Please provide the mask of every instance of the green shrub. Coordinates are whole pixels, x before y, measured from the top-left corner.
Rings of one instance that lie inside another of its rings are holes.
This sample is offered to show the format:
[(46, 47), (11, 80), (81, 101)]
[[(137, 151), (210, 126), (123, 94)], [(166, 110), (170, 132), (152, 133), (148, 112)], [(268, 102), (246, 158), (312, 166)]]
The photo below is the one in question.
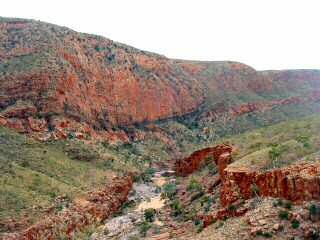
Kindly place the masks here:
[(253, 196), (253, 194), (257, 196), (258, 196), (258, 194), (260, 190), (258, 186), (254, 183), (255, 184), (251, 184), (250, 187), (250, 191)]
[(165, 183), (162, 188), (163, 190), (162, 194), (161, 192), (161, 197), (164, 198), (168, 198), (172, 200), (176, 194), (177, 192), (176, 185), (174, 183), (168, 182), (169, 183)]
[(133, 181), (137, 183), (137, 182), (141, 182), (142, 179), (140, 175), (134, 175), (133, 177)]
[(230, 211), (234, 211), (235, 210), (235, 206), (233, 204), (229, 204), (231, 205), (228, 205), (228, 210)]
[(152, 222), (154, 218), (155, 214), (155, 209), (151, 208), (147, 209), (145, 209), (144, 214), (145, 220), (148, 222)]
[(291, 225), (293, 229), (294, 227), (294, 229), (299, 228), (300, 224), (301, 223), (297, 220), (295, 219), (291, 221)]
[(145, 170), (145, 174), (153, 175), (157, 170), (154, 168), (149, 168)]
[(200, 219), (196, 219), (195, 221), (195, 225), (199, 225), (201, 222), (201, 220)]
[(197, 234), (198, 233), (202, 232), (204, 228), (203, 227), (201, 224), (197, 230)]
[(288, 211), (284, 210), (285, 211), (280, 211), (278, 214), (279, 218), (283, 220), (286, 219), (288, 219), (289, 213)]
[(174, 210), (173, 215), (176, 217), (182, 213), (182, 207), (179, 201), (180, 200), (175, 199), (175, 201), (174, 199), (170, 205), (173, 210)]
[(162, 187), (165, 192), (171, 191), (175, 191), (176, 189), (176, 185), (175, 184), (171, 182), (168, 182), (164, 184), (163, 187)]
[(267, 232), (262, 235), (266, 238), (272, 238), (273, 235), (271, 233)]
[(217, 164), (211, 163), (208, 165), (208, 167), (210, 174), (214, 174), (213, 175), (217, 173), (218, 171), (218, 169), (216, 165)]
[(286, 201), (285, 204), (285, 208), (287, 209), (291, 209), (293, 204), (293, 202), (291, 201)]
[(207, 206), (205, 207), (205, 211), (206, 213), (209, 212), (212, 204), (212, 197), (209, 197), (207, 202)]
[(222, 221), (218, 221), (216, 224), (216, 228), (215, 226), (216, 229), (221, 228), (224, 224), (224, 222)]
[(190, 191), (194, 190), (201, 191), (202, 189), (202, 187), (200, 183), (199, 183), (193, 176), (189, 182), (188, 187), (187, 185), (187, 190)]
[(256, 233), (257, 236), (262, 236), (263, 234), (262, 230), (257, 230)]
[(283, 201), (282, 198), (279, 198), (278, 201), (278, 205), (281, 206), (283, 205)]
[(61, 211), (64, 207), (62, 203), (60, 202), (56, 205), (55, 210), (56, 214), (57, 213)]
[(309, 208), (309, 212), (311, 216), (316, 216), (317, 215), (319, 210), (317, 208), (316, 204), (312, 203), (313, 204), (310, 204)]
[(139, 229), (140, 234), (143, 234), (141, 235), (146, 236), (146, 234), (150, 227), (149, 223), (144, 221), (144, 223), (143, 221), (140, 225), (140, 231)]

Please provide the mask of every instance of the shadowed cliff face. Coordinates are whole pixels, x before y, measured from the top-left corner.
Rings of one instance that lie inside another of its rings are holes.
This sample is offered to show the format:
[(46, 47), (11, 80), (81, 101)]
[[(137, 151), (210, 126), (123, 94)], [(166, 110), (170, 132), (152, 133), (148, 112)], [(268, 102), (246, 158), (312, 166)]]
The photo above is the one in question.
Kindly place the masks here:
[(23, 132), (31, 132), (54, 128), (57, 115), (81, 123), (83, 128), (109, 130), (114, 126), (126, 126), (137, 122), (150, 121), (184, 114), (198, 110), (201, 104), (202, 110), (213, 111), (222, 106), (228, 109), (235, 105), (261, 101), (279, 100), (299, 95), (307, 95), (319, 87), (320, 71), (313, 70), (277, 71), (258, 72), (246, 65), (234, 62), (200, 62), (169, 59), (163, 56), (139, 50), (99, 36), (79, 33), (66, 28), (37, 21), (0, 18), (0, 58), (0, 123)]

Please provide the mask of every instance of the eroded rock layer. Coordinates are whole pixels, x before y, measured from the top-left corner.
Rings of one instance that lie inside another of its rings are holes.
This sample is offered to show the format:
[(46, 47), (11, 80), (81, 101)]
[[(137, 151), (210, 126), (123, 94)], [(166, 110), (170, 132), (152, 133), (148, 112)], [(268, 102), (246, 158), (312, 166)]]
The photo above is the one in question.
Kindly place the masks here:
[(225, 175), (225, 179), (222, 183), (220, 200), (224, 206), (234, 202), (239, 199), (247, 199), (256, 195), (276, 197), (281, 197), (299, 203), (303, 201), (320, 200), (320, 163), (302, 163), (300, 164), (295, 164), (280, 168), (270, 170), (260, 173), (261, 172), (241, 168), (233, 169), (226, 168), (224, 173)]
[(215, 146), (202, 149), (194, 152), (189, 156), (176, 160), (175, 165), (175, 170), (176, 174), (181, 175), (188, 175), (192, 173), (198, 169), (201, 162), (205, 164), (209, 164), (211, 162), (215, 162), (218, 167), (221, 179), (223, 176), (223, 171), (226, 166), (231, 163), (231, 154), (233, 150), (232, 146), (227, 144), (221, 144)]
[[(180, 116), (198, 110), (201, 105), (205, 118), (221, 111), (228, 111), (232, 115), (268, 108), (278, 104), (288, 104), (296, 101), (296, 96), (308, 96), (320, 86), (320, 70), (267, 71), (259, 72), (244, 64), (233, 62), (206, 62), (175, 60), (156, 54), (139, 50), (129, 46), (115, 42), (103, 37), (75, 32), (67, 28), (32, 20), (0, 18), (0, 123), (17, 131), (36, 135), (43, 138), (42, 133), (51, 132), (53, 137), (64, 137), (70, 131), (77, 131), (80, 127), (82, 134), (96, 137), (103, 133), (96, 131), (106, 131), (106, 138), (117, 136), (121, 138), (123, 133), (113, 133), (114, 126), (125, 126), (139, 122), (150, 121), (175, 116)], [(68, 123), (66, 130), (61, 131), (61, 118)]]
[(55, 240), (57, 236), (66, 236), (71, 240), (75, 230), (81, 230), (88, 225), (94, 223), (99, 222), (105, 219), (119, 208), (126, 200), (133, 183), (133, 179), (131, 173), (127, 176), (122, 178), (117, 177), (112, 180), (112, 182), (100, 190), (96, 190), (88, 193), (85, 196), (77, 198), (71, 205), (60, 214), (57, 214), (47, 218), (37, 223), (25, 230), (19, 233), (9, 234), (0, 239), (7, 240), (26, 240), (49, 239)]

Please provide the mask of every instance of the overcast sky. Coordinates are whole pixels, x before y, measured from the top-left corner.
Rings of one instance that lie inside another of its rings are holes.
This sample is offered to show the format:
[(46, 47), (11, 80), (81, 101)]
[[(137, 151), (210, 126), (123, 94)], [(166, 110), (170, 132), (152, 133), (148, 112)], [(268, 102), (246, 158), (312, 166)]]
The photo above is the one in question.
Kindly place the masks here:
[(10, 17), (31, 18), (61, 25), (83, 32), (102, 35), (116, 41), (124, 43), (141, 49), (159, 53), (171, 58), (199, 60), (233, 60), (242, 62), (252, 66), (257, 69), (314, 68), (320, 69), (320, 0), (179, 0), (49, 0), (2, 0), (0, 7), (0, 16)]

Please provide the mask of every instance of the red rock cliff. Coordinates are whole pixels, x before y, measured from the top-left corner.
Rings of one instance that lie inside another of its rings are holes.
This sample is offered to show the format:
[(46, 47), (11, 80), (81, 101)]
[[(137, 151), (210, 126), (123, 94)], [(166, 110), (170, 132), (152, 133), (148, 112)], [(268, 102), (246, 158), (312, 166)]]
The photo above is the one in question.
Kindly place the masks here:
[(197, 170), (201, 162), (204, 161), (205, 164), (209, 164), (209, 163), (214, 161), (217, 165), (222, 177), (223, 177), (223, 170), (227, 165), (231, 163), (231, 154), (233, 149), (231, 145), (225, 144), (221, 144), (213, 147), (206, 148), (193, 152), (191, 155), (181, 159), (176, 160), (175, 165), (175, 171), (177, 175), (181, 175), (185, 176), (190, 174)]
[[(244, 64), (233, 62), (205, 62), (173, 60), (160, 55), (139, 50), (129, 46), (115, 42), (103, 37), (79, 33), (63, 27), (31, 20), (0, 18), (0, 34), (1, 38), (0, 49), (0, 123), (16, 130), (29, 133), (51, 131), (61, 124), (54, 119), (65, 118), (75, 130), (83, 127), (82, 131), (94, 136), (96, 130), (107, 130), (109, 133), (114, 126), (124, 126), (139, 122), (186, 114), (195, 110), (202, 104), (206, 110), (217, 108), (215, 104), (232, 105), (237, 104), (237, 98), (246, 100), (247, 104), (254, 102), (266, 95), (273, 96), (276, 101), (284, 97), (276, 93), (285, 91), (289, 97), (297, 95), (299, 91), (305, 95), (320, 86), (320, 71), (312, 70), (282, 71), (271, 71), (259, 72)], [(250, 110), (252, 106), (244, 103), (243, 107), (234, 109), (234, 114)], [(62, 131), (54, 133), (58, 137), (66, 137)]]
[(247, 199), (254, 196), (251, 186), (256, 184), (257, 188), (257, 194), (261, 196), (283, 197), (283, 198), (298, 202), (314, 200), (320, 200), (320, 164), (316, 162), (317, 163), (311, 163), (295, 164), (277, 169), (272, 169), (262, 173), (246, 169), (239, 168), (235, 169), (226, 168), (224, 171), (225, 178), (222, 182), (220, 199), (222, 204), (225, 206), (241, 198), (243, 199)]

